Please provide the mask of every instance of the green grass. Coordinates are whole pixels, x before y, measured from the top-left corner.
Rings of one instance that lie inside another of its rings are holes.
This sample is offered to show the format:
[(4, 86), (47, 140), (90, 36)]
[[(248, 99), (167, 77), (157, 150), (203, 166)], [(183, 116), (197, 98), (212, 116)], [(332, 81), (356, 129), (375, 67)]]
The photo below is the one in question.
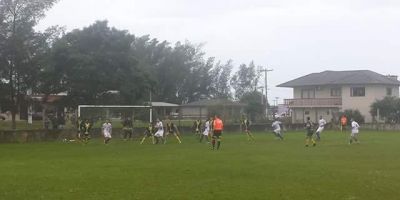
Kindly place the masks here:
[(238, 134), (224, 135), (221, 151), (211, 151), (207, 144), (199, 144), (193, 136), (185, 136), (183, 145), (176, 144), (172, 137), (166, 145), (137, 144), (138, 142), (125, 142), (115, 139), (109, 146), (104, 146), (100, 140), (93, 140), (88, 145), (60, 143), (6, 144), (0, 145), (0, 199), (128, 199), (295, 199), (353, 200), (378, 199), (400, 199), (400, 153), (399, 149), (400, 135), (394, 132), (369, 132), (364, 131), (360, 133), (361, 145), (347, 145), (348, 133), (324, 132), (322, 141), (315, 147), (304, 148), (304, 133), (287, 133), (284, 141), (275, 140), (272, 134), (256, 133), (256, 143), (247, 142), (246, 137)]

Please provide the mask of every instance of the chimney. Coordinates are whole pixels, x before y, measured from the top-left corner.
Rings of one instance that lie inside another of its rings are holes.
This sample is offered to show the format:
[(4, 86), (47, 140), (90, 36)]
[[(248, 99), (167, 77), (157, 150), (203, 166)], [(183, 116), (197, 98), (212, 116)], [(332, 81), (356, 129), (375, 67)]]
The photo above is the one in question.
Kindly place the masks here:
[(396, 81), (398, 80), (398, 76), (396, 75), (387, 75), (387, 77), (393, 80), (397, 80)]

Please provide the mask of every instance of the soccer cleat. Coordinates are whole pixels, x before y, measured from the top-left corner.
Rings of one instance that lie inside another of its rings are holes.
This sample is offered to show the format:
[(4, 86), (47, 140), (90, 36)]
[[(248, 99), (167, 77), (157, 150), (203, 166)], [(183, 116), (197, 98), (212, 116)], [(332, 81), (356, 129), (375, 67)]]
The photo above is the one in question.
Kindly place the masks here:
[(305, 144), (305, 147), (309, 147), (308, 143), (306, 146)]

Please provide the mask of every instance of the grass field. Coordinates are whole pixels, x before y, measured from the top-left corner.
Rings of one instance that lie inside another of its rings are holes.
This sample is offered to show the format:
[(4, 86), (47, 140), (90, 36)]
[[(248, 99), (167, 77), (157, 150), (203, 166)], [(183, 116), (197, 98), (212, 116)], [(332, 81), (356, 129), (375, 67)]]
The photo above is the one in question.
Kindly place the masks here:
[(103, 145), (100, 140), (93, 140), (87, 145), (60, 142), (25, 144), (0, 144), (0, 199), (141, 199), (306, 199), (334, 199), (353, 200), (376, 199), (400, 199), (400, 134), (393, 132), (364, 132), (360, 133), (361, 144), (347, 145), (348, 133), (324, 132), (322, 141), (315, 147), (304, 148), (304, 134), (300, 132), (287, 133), (284, 141), (275, 140), (271, 133), (255, 133), (257, 142), (248, 142), (244, 135), (236, 134), (225, 134), (221, 150), (212, 152), (207, 144), (199, 144), (194, 136), (185, 136), (183, 144), (179, 145), (171, 137), (167, 145), (155, 145), (147, 144), (139, 145), (137, 141), (129, 142), (115, 140), (108, 146)]

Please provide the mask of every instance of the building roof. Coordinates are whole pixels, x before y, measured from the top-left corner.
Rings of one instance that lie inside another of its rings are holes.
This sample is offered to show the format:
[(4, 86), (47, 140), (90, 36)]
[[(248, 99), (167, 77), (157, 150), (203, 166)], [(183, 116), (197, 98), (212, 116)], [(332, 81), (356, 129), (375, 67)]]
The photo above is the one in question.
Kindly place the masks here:
[(310, 86), (333, 85), (346, 85), (367, 84), (372, 84), (393, 85), (400, 86), (400, 82), (397, 80), (397, 76), (385, 76), (375, 72), (368, 70), (356, 70), (354, 71), (325, 71), (318, 73), (313, 73), (287, 82), (279, 85), (276, 87), (289, 87)]
[(179, 106), (178, 104), (174, 104), (165, 102), (152, 102), (152, 106), (155, 107), (179, 107)]
[(239, 102), (235, 102), (227, 99), (210, 99), (208, 100), (201, 100), (193, 102), (187, 104), (183, 104), (182, 107), (195, 107), (212, 106), (218, 106), (222, 105), (227, 106), (243, 106), (247, 105)]

